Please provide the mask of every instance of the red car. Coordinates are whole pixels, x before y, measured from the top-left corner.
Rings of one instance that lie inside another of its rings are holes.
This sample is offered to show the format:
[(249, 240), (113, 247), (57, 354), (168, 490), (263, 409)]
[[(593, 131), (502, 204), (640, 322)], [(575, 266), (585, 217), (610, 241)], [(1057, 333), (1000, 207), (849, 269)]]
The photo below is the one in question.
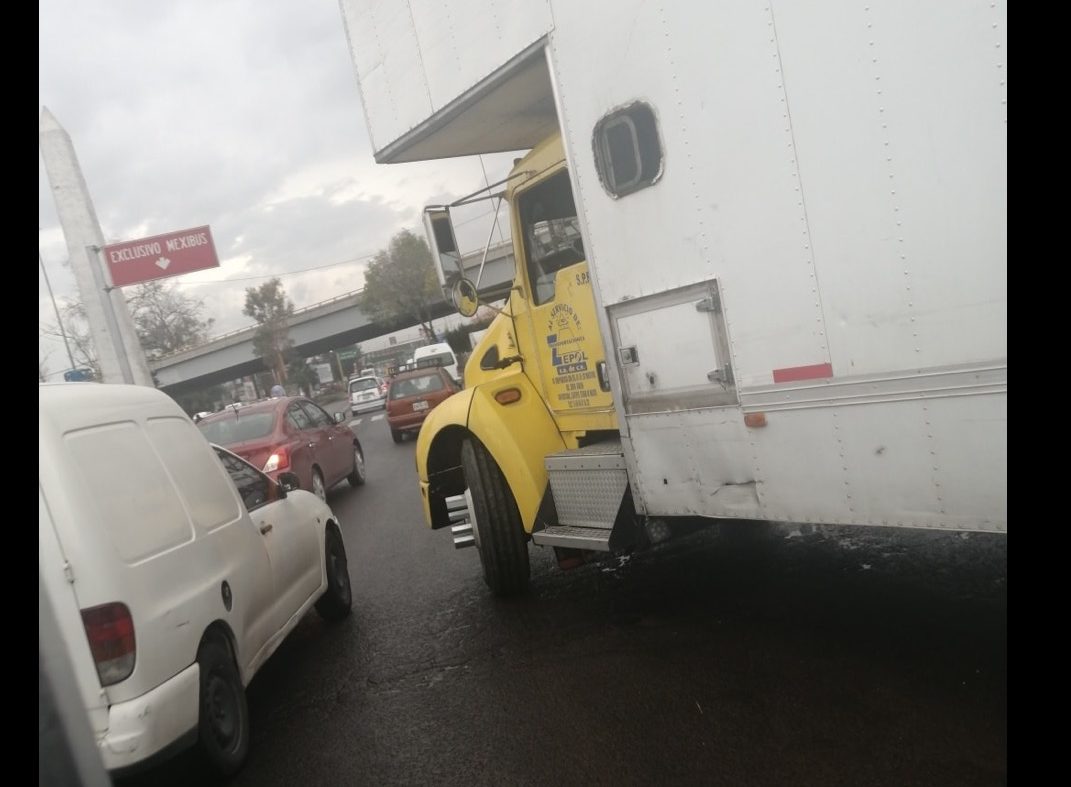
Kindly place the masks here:
[(407, 433), (417, 434), (427, 415), (433, 408), (453, 394), (460, 390), (443, 367), (436, 366), (400, 372), (392, 379), (388, 387), (386, 413), (388, 422), (394, 442), (399, 443), (403, 441)]
[(300, 481), (300, 487), (326, 500), (326, 490), (344, 479), (353, 487), (363, 485), (366, 477), (363, 450), (353, 431), (341, 421), (341, 412), (334, 418), (313, 402), (299, 397), (282, 397), (230, 408), (202, 419), (196, 425), (210, 442), (220, 445), (237, 454), (276, 480), (281, 472), (295, 473)]

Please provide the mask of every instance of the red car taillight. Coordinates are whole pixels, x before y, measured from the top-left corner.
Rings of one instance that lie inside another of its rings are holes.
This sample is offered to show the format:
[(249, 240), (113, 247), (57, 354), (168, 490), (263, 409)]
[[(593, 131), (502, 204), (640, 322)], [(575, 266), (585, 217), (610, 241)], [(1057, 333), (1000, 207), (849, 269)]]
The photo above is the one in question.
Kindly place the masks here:
[(269, 472), (286, 469), (290, 467), (289, 449), (285, 446), (278, 446), (272, 452), (263, 468), (263, 472)]
[(81, 610), (81, 615), (100, 681), (102, 686), (108, 686), (124, 680), (133, 672), (136, 655), (136, 647), (134, 627), (130, 611), (125, 604), (116, 602)]

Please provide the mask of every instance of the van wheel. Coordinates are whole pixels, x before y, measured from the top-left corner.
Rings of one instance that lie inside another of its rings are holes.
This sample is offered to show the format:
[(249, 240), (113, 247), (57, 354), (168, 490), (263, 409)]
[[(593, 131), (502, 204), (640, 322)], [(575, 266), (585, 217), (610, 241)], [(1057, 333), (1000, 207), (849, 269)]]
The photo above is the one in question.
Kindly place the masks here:
[(514, 497), (500, 469), (488, 452), (479, 442), (470, 439), (464, 442), (462, 448), (462, 468), (472, 501), (469, 514), (484, 573), (485, 582), (496, 595), (505, 596), (522, 594), (527, 590), (530, 573), (526, 534), (524, 530)]
[(360, 445), (355, 442), (354, 449), (354, 464), (352, 472), (347, 476), (347, 480), (351, 487), (355, 487), (363, 485), (366, 479), (366, 472), (363, 451)]
[(391, 436), (393, 440), (396, 444), (404, 442), (404, 433), (393, 429), (391, 431)]
[(317, 613), (327, 621), (332, 622), (343, 619), (350, 614), (352, 603), (352, 595), (346, 554), (343, 540), (337, 527), (329, 526), (325, 534), (325, 561), (327, 580), (327, 590), (316, 603)]
[(234, 774), (242, 767), (248, 753), (250, 736), (248, 707), (245, 692), (229, 646), (217, 637), (210, 637), (201, 644), (197, 657), (200, 674), (200, 689), (198, 734), (201, 751), (214, 769), (227, 776)]

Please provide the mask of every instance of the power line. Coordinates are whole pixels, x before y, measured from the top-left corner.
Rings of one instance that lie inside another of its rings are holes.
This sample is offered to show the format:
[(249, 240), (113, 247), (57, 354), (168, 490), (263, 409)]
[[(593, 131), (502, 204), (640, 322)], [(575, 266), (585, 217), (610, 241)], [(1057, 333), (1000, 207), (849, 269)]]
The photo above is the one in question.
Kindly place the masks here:
[(338, 262), (292, 271), (254, 276), (233, 278), (201, 282), (177, 281), (175, 283), (182, 286), (199, 286), (265, 279), (278, 278), (354, 263), (373, 258), (377, 253), (372, 253)]

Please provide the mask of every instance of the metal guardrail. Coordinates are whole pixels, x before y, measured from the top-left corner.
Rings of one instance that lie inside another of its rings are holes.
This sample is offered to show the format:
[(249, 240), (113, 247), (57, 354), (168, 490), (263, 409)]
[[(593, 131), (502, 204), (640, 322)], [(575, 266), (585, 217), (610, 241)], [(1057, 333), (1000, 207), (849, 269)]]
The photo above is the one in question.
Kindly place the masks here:
[[(211, 337), (200, 344), (180, 350), (152, 359), (153, 363), (157, 363), (193, 350), (200, 349), (232, 337), (249, 332), (255, 331), (257, 324), (248, 326)], [(347, 292), (325, 300), (296, 309), (291, 316), (302, 314), (325, 305), (358, 295), (363, 289)], [(512, 249), (512, 241), (506, 241), (489, 247), (489, 253), (505, 247)], [(475, 257), (482, 254), (482, 250), (466, 253), (462, 258)]]
[[(220, 341), (248, 332), (255, 331), (257, 324), (254, 324), (211, 337), (198, 345), (173, 352), (152, 360), (156, 362), (197, 349), (203, 348)], [(351, 297), (363, 292), (362, 289), (341, 294), (329, 299), (295, 309), (291, 316), (301, 314), (325, 305)]]

